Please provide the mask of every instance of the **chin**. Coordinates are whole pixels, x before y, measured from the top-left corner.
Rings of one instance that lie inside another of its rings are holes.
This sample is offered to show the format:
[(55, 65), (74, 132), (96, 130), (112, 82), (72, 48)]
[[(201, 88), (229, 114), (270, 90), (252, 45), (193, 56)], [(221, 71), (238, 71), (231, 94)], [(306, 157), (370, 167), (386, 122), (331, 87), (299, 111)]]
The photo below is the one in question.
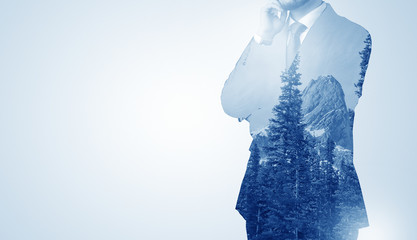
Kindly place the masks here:
[(278, 0), (278, 1), (285, 10), (291, 10), (296, 9), (302, 6), (310, 0)]

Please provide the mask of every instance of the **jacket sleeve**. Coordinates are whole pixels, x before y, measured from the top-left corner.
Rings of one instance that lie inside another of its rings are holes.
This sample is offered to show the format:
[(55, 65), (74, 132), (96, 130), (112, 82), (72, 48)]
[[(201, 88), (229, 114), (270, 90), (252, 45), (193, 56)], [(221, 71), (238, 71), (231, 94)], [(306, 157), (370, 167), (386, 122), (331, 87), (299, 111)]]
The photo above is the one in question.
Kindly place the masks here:
[[(237, 118), (239, 121), (248, 117), (251, 113), (250, 105), (254, 103), (250, 100), (250, 90), (251, 88), (250, 83), (247, 78), (241, 76), (238, 72), (245, 71), (245, 67), (248, 56), (255, 43), (253, 37), (249, 42), (236, 64), (225, 83), (221, 95), (221, 101), (224, 112), (230, 116)], [(237, 74), (240, 78), (236, 76)]]
[(221, 101), (224, 112), (232, 117), (236, 118), (240, 121), (248, 118), (251, 114), (265, 106), (270, 104), (271, 99), (276, 97), (277, 91), (280, 91), (280, 77), (281, 72), (279, 64), (281, 59), (279, 56), (282, 55), (279, 48), (280, 44), (275, 41), (270, 45), (261, 45), (257, 43), (253, 37), (252, 37), (236, 64), (233, 70), (230, 74), (223, 87), (221, 95)]

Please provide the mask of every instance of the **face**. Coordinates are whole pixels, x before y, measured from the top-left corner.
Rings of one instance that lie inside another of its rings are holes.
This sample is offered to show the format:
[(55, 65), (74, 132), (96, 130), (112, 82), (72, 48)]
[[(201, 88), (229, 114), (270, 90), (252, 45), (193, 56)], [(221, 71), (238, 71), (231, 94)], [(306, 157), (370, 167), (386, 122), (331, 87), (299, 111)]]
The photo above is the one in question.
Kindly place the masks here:
[(291, 10), (296, 9), (302, 6), (310, 0), (277, 0), (285, 10)]

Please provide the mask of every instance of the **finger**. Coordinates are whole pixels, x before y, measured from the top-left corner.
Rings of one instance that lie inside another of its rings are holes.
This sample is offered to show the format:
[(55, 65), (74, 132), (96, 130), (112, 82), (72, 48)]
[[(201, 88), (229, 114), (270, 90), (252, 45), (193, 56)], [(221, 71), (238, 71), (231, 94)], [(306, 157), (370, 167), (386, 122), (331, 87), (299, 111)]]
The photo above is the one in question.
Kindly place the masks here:
[(287, 14), (287, 11), (283, 11), (280, 9), (278, 9), (274, 7), (270, 7), (265, 10), (262, 10), (269, 15), (274, 18), (283, 19), (281, 18), (286, 18)]
[(265, 5), (267, 5), (271, 7), (273, 7), (281, 11), (285, 11), (284, 10), (281, 5), (278, 1), (274, 0), (275, 1), (272, 1)]
[(287, 11), (282, 11), (281, 13), (280, 20), (282, 21), (286, 21), (288, 13)]
[(270, 14), (274, 16), (278, 16), (278, 18), (281, 14), (281, 11), (277, 10), (279, 9), (274, 8), (270, 8), (267, 10), (268, 14)]
[(281, 19), (282, 15), (282, 13), (287, 12), (283, 10), (279, 4), (272, 2), (267, 4), (261, 9), (261, 12), (264, 12), (273, 17), (277, 17), (277, 18)]
[(278, 7), (279, 5), (279, 7), (283, 12), (284, 10), (284, 9), (279, 1), (275, 0), (272, 2), (277, 5)]
[(282, 6), (274, 2), (271, 2), (267, 4), (262, 7), (263, 10), (275, 9), (279, 11), (283, 11), (283, 8), (281, 7)]

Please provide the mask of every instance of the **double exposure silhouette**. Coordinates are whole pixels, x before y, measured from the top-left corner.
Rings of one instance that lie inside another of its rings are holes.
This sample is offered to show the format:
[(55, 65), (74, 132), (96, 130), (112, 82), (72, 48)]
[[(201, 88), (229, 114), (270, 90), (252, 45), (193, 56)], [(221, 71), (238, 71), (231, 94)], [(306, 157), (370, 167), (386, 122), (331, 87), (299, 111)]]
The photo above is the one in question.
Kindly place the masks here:
[(246, 221), (248, 239), (326, 239), (357, 239), (358, 229), (369, 226), (360, 184), (353, 163), (353, 138), (354, 110), (360, 98), (371, 51), (371, 37), (364, 28), (336, 14), (329, 3), (312, 0), (279, 0), (266, 6), (261, 12), (261, 30), (251, 39), (223, 87), (221, 98), (224, 112), (240, 121), (245, 120), (250, 123), (250, 133), (253, 139), (250, 149), (251, 153), (238, 198), (236, 208)]

